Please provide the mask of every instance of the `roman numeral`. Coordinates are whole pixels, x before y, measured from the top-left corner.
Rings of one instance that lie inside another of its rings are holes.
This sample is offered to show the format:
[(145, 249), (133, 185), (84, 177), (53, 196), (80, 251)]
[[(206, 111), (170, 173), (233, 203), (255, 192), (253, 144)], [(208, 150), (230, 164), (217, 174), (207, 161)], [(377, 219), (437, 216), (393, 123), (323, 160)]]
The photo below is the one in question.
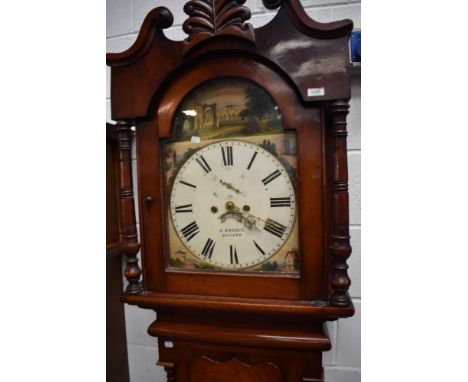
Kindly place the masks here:
[(197, 162), (207, 174), (208, 173), (212, 170), (211, 169), (210, 167), (202, 155), (198, 158), (196, 160)]
[(196, 188), (196, 186), (187, 182), (186, 182), (182, 180), (179, 181), (179, 182), (187, 186), (194, 188)]
[(182, 213), (193, 212), (192, 205), (193, 204), (189, 204), (187, 205), (183, 205), (175, 207), (175, 212), (178, 213)]
[(227, 146), (225, 147), (221, 147), (222, 154), (223, 158), (224, 166), (228, 166), (233, 165), (233, 147), (231, 146)]
[(256, 247), (262, 254), (263, 255), (265, 255), (265, 253), (263, 249), (259, 246), (259, 244), (254, 241), (254, 243)]
[(282, 197), (280, 198), (270, 198), (270, 207), (290, 207), (291, 205), (291, 201), (290, 197)]
[(262, 180), (263, 184), (266, 185), (281, 175), (280, 171), (278, 170), (275, 171), (263, 179)]
[(188, 225), (181, 230), (182, 233), (184, 237), (187, 241), (189, 241), (200, 232), (197, 223), (194, 221)]
[(247, 167), (247, 168), (249, 171), (258, 153), (257, 150), (253, 155)]
[(239, 263), (237, 253), (235, 246), (230, 245), (230, 263), (233, 264), (237, 264)]
[(215, 243), (212, 239), (208, 238), (202, 251), (202, 255), (210, 259), (211, 259), (215, 245)]
[(283, 236), (287, 227), (269, 218), (268, 218), (265, 223), (264, 230), (280, 238)]

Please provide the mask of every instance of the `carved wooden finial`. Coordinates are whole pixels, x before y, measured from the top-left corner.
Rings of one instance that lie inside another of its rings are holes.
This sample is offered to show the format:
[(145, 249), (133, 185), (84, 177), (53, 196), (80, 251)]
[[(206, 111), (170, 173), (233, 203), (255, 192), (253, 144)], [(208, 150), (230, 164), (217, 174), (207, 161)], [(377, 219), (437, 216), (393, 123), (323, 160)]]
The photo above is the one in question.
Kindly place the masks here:
[(277, 8), (281, 6), (282, 4), (282, 0), (262, 0), (265, 7), (268, 9), (272, 10)]
[(191, 49), (202, 41), (216, 36), (223, 35), (236, 36), (255, 42), (254, 30), (251, 24), (245, 23), (252, 16), (249, 8), (243, 6), (246, 0), (191, 0), (184, 6), (184, 10), (190, 17), (183, 23), (183, 30), (189, 35), (185, 42), (184, 53)]

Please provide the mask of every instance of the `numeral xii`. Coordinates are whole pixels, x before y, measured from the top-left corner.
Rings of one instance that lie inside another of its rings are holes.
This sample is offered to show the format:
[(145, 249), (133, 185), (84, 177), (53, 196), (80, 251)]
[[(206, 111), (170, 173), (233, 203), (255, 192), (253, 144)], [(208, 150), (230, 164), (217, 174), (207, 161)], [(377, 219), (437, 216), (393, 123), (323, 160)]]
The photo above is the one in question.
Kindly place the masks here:
[(221, 147), (222, 154), (224, 166), (232, 166), (233, 164), (233, 147), (231, 146), (227, 146), (225, 147)]

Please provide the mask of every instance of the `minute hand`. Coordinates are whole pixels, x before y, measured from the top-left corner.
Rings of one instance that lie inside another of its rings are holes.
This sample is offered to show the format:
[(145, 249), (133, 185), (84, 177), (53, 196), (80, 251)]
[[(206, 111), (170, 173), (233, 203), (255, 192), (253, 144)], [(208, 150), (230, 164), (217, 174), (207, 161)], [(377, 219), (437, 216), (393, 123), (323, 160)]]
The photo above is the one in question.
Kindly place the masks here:
[(259, 230), (257, 226), (256, 225), (256, 221), (261, 221), (265, 223), (267, 222), (265, 220), (261, 218), (241, 210), (237, 207), (235, 207), (234, 211), (241, 215), (243, 217), (244, 221), (244, 225), (249, 228), (254, 228), (258, 230)]

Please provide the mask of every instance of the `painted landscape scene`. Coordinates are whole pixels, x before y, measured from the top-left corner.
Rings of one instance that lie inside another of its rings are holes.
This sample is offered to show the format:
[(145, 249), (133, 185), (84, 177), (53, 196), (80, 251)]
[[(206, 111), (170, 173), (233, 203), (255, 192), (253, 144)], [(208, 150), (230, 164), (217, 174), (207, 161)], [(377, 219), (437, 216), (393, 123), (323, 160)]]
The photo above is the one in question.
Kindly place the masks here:
[(278, 133), (283, 131), (281, 117), (278, 108), (266, 91), (252, 82), (235, 78), (224, 78), (208, 82), (192, 92), (181, 105), (174, 121), (175, 139), (179, 141), (189, 140), (193, 137), (200, 137), (206, 139), (214, 139)]

